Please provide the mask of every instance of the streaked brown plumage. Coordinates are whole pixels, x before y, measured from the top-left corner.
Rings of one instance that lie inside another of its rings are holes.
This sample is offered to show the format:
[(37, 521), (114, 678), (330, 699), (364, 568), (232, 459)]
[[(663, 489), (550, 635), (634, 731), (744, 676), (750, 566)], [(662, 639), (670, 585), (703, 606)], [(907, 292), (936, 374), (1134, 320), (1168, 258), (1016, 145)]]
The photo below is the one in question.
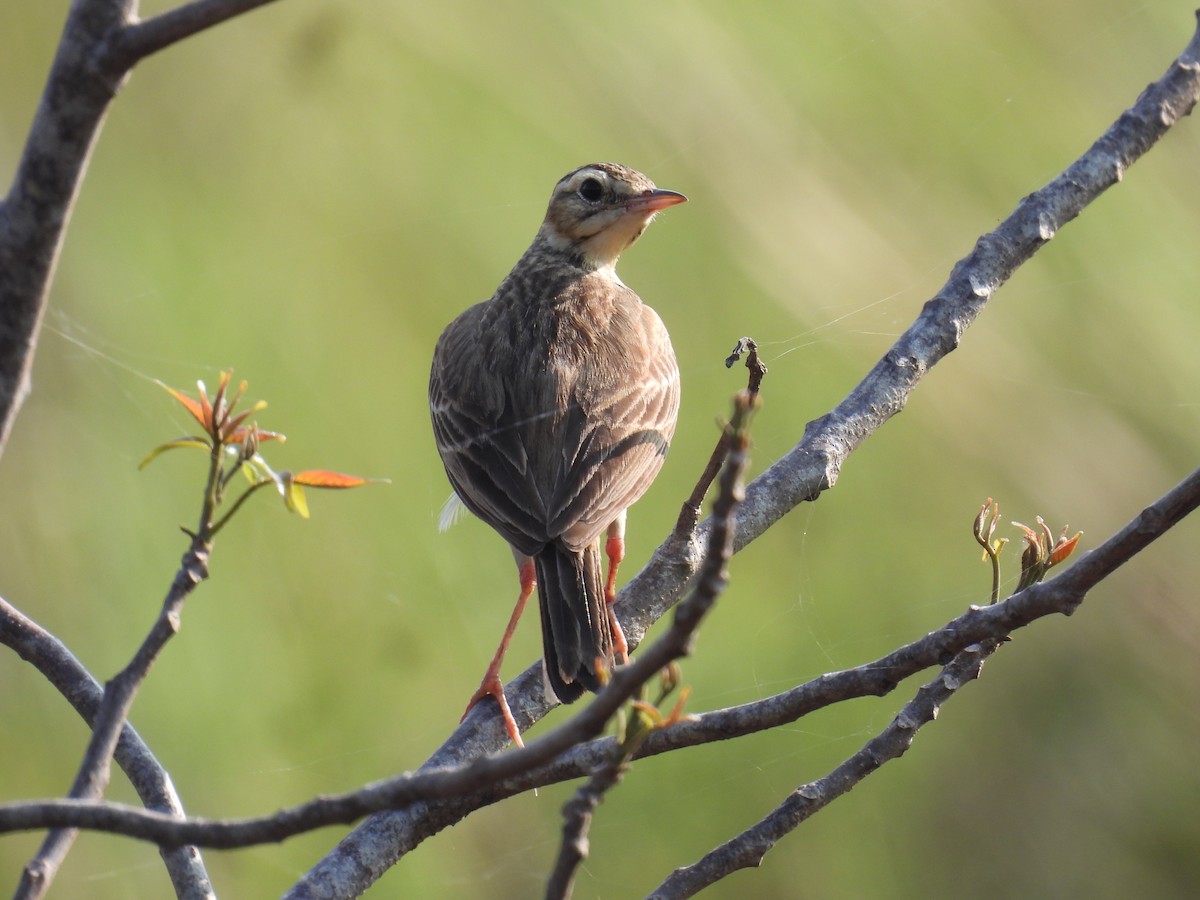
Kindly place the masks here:
[[(435, 351), (428, 390), (435, 436), (450, 482), (465, 505), (509, 541), (522, 573), (522, 594), (505, 638), (475, 699), (492, 694), (501, 704), (511, 736), (520, 739), (499, 685), (498, 664), (536, 575), (548, 682), (558, 699), (568, 703), (599, 686), (597, 666), (611, 666), (615, 653), (624, 651), (622, 634), (606, 602), (623, 548), (624, 511), (644, 493), (660, 469), (674, 431), (679, 401), (679, 372), (669, 337), (658, 315), (616, 277), (615, 264), (620, 253), (635, 242), (658, 210), (685, 201), (684, 195), (657, 189), (646, 176), (623, 166), (605, 163), (578, 168), (556, 184), (544, 221), (533, 242), (491, 299), (467, 309), (445, 329)], [(601, 571), (600, 540), (607, 531), (611, 566), (607, 589)]]

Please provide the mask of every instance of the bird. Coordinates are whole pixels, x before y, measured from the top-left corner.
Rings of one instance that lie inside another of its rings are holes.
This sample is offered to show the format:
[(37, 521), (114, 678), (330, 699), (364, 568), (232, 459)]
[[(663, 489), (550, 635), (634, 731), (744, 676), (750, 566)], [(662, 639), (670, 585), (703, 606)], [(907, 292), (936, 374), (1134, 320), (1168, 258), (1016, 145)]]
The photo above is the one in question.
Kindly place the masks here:
[[(659, 316), (616, 276), (616, 261), (642, 234), (659, 211), (687, 201), (682, 193), (660, 189), (643, 173), (616, 163), (595, 163), (572, 170), (555, 184), (544, 219), (532, 242), (491, 298), (467, 308), (445, 328), (435, 347), (429, 382), (429, 402), (436, 445), (456, 498), (509, 543), (518, 568), (520, 591), (504, 636), (463, 717), (484, 697), (496, 699), (510, 739), (524, 746), (499, 680), (500, 665), (529, 596), (537, 589), (543, 640), (543, 679), (560, 703), (570, 703), (603, 685), (613, 664), (626, 661), (629, 650), (613, 609), (617, 569), (623, 558), (626, 510), (645, 493), (660, 470), (674, 435), (680, 402), (680, 373), (668, 332)], [(599, 552), (602, 537), (610, 568), (605, 580)]]

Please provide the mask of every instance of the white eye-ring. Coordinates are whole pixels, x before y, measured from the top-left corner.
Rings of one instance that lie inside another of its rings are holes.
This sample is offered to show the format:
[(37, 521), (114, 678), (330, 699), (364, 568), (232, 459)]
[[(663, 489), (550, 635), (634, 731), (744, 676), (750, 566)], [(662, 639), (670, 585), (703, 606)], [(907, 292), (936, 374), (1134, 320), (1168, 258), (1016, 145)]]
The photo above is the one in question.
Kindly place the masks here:
[(588, 177), (582, 182), (577, 190), (578, 195), (584, 200), (590, 203), (594, 203), (599, 202), (602, 198), (604, 193), (602, 184), (599, 180), (593, 177)]

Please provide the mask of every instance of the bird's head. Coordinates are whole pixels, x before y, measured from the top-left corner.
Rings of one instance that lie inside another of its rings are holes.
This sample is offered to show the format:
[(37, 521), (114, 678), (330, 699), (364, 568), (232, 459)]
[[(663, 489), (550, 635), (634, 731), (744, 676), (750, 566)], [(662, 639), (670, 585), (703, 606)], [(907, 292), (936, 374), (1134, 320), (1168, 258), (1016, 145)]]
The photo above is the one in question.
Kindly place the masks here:
[(585, 267), (591, 269), (612, 268), (621, 253), (637, 240), (658, 211), (686, 201), (685, 195), (672, 191), (658, 189), (650, 179), (633, 169), (615, 163), (597, 163), (582, 167), (564, 176), (555, 186), (542, 228), (543, 236), (558, 248), (581, 255)]

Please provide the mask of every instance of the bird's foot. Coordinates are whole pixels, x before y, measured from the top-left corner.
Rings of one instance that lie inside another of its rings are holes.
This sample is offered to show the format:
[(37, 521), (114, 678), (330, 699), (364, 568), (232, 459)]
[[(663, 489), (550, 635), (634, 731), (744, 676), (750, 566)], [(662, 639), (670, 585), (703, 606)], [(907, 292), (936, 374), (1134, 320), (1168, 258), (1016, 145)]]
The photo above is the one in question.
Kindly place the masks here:
[(607, 607), (612, 636), (613, 650), (616, 663), (622, 665), (628, 663), (629, 653), (628, 643), (614, 609), (610, 603)]
[(610, 531), (606, 544), (605, 550), (609, 560), (609, 570), (605, 588), (605, 598), (612, 636), (612, 642), (615, 659), (618, 664), (626, 664), (628, 660), (628, 644), (614, 610), (616, 599), (616, 581), (618, 568), (624, 557), (625, 550), (623, 537), (619, 525), (615, 525)]
[(489, 668), (480, 685), (472, 696), (460, 720), (464, 721), (474, 706), (486, 697), (493, 697), (499, 706), (508, 736), (518, 747), (524, 748), (523, 740), (504, 693), (503, 686), (498, 673)]

